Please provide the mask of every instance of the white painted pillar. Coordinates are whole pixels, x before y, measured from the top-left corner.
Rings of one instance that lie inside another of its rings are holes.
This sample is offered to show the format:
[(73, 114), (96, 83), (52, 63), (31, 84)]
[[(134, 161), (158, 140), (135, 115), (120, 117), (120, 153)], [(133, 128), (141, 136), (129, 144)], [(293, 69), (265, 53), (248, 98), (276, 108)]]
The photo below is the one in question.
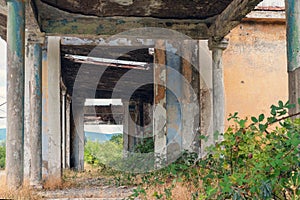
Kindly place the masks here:
[(223, 39), (220, 41), (216, 41), (212, 39), (209, 42), (209, 47), (212, 52), (212, 70), (213, 92), (213, 135), (209, 137), (209, 141), (211, 141), (213, 145), (215, 142), (214, 133), (219, 132), (219, 133), (223, 133), (224, 132), (225, 124), (225, 98), (224, 79), (223, 64), (222, 59), (223, 51), (227, 48), (228, 44), (228, 40), (227, 39)]
[(61, 178), (62, 172), (61, 165), (62, 161), (61, 148), (61, 128), (60, 93), (61, 68), (60, 51), (60, 37), (50, 36), (48, 38), (48, 48), (47, 46), (48, 54), (48, 100), (49, 98), (48, 105), (48, 133), (49, 137), (48, 140), (48, 150), (49, 154), (48, 161), (48, 165), (49, 179), (54, 179), (56, 180)]

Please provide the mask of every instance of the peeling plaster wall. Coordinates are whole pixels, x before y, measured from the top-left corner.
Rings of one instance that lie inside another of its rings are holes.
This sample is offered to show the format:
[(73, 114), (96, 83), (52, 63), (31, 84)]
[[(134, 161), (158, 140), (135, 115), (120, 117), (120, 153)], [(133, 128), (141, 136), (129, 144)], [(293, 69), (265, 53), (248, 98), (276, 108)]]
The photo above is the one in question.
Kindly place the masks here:
[(229, 45), (227, 49), (224, 53), (224, 68), (226, 99), (226, 119), (229, 113), (239, 112), (241, 116), (257, 115), (261, 113), (269, 114), (269, 107), (280, 100), (287, 101), (288, 97), (288, 76), (287, 72), (285, 26), (284, 22), (280, 24), (272, 23), (243, 23), (229, 33)]

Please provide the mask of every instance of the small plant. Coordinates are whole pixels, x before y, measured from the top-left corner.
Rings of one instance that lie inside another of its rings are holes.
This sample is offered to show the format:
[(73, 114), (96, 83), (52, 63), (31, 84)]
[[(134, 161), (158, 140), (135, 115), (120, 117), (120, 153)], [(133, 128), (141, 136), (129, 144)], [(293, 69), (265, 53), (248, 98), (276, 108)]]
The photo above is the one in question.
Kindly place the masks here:
[(0, 169), (4, 169), (5, 168), (5, 164), (6, 152), (5, 142), (1, 142), (0, 145)]
[(154, 152), (154, 141), (153, 137), (149, 138), (144, 138), (141, 143), (136, 145), (134, 149), (134, 152), (137, 153), (149, 153)]

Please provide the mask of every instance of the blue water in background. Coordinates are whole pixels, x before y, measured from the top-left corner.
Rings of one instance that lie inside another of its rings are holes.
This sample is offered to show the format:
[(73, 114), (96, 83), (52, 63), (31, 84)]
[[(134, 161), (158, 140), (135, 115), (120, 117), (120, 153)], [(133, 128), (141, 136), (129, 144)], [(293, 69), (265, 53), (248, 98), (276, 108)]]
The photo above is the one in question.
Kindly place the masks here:
[[(102, 142), (112, 139), (110, 138), (114, 135), (122, 134), (121, 133), (109, 134), (98, 133), (92, 132), (85, 132), (85, 137), (89, 140)], [(6, 129), (0, 129), (0, 142), (4, 141), (6, 138)]]

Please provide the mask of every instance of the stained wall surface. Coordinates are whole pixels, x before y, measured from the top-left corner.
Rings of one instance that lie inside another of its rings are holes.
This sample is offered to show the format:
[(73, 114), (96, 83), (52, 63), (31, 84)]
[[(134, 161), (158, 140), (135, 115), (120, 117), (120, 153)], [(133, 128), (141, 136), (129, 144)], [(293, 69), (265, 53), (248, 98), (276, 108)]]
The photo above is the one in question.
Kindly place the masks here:
[(228, 37), (230, 42), (228, 47), (224, 54), (224, 73), (226, 96), (226, 118), (231, 113), (238, 112), (242, 116), (257, 115), (261, 113), (269, 114), (269, 106), (276, 103), (280, 100), (287, 101), (288, 97), (288, 81), (286, 53), (285, 23), (280, 23), (244, 22), (230, 32)]

